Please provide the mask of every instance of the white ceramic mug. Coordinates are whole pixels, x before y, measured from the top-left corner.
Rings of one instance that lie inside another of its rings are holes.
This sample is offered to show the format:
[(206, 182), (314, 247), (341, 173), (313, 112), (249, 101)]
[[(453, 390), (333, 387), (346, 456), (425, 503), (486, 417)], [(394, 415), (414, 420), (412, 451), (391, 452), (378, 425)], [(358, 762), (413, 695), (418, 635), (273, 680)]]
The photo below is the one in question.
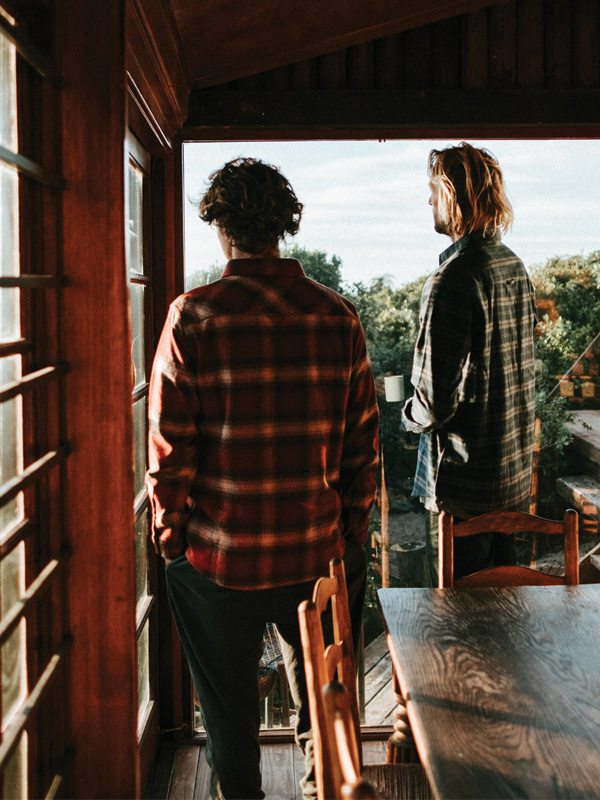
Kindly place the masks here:
[(384, 376), (385, 397), (387, 402), (400, 402), (404, 400), (404, 380), (403, 375), (396, 375), (392, 376)]

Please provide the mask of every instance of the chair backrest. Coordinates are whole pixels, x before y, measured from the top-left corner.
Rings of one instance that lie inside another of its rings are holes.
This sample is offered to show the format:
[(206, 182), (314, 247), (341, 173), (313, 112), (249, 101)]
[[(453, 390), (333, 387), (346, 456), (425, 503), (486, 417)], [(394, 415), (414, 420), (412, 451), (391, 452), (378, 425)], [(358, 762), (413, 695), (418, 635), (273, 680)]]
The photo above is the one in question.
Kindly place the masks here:
[[(332, 756), (329, 750), (326, 728), (326, 712), (322, 689), (335, 678), (346, 686), (349, 693), (355, 735), (360, 742), (360, 723), (356, 687), (356, 675), (346, 581), (343, 560), (334, 558), (330, 563), (330, 575), (320, 579), (316, 582), (311, 600), (303, 601), (298, 610), (313, 735), (316, 781), (319, 800), (330, 800), (334, 787), (332, 776)], [(322, 615), (331, 601), (333, 632), (333, 642), (326, 647), (322, 621)]]
[(373, 786), (361, 777), (361, 755), (360, 740), (355, 729), (353, 713), (353, 701), (348, 687), (338, 681), (333, 681), (322, 687), (325, 712), (325, 732), (328, 750), (331, 760), (331, 773), (333, 784), (333, 797), (339, 800), (377, 800), (378, 796)]
[[(579, 581), (579, 555), (578, 534), (579, 520), (577, 512), (568, 508), (562, 521), (549, 520), (541, 517), (521, 512), (492, 512), (455, 524), (452, 513), (442, 512), (439, 521), (439, 588), (460, 588), (484, 586), (496, 587), (503, 586), (536, 585), (577, 585)], [(454, 538), (470, 536), (481, 533), (497, 533), (509, 536), (518, 532), (538, 533), (563, 536), (564, 560), (565, 569), (564, 577), (551, 575), (524, 566), (502, 566), (487, 568), (454, 581)]]

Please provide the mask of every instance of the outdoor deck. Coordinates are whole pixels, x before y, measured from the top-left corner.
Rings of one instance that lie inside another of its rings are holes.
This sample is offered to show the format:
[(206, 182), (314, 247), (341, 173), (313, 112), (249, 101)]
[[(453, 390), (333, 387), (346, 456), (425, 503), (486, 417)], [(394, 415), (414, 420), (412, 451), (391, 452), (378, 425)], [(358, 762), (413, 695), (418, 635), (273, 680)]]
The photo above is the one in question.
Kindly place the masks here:
[[(362, 723), (368, 726), (391, 725), (391, 715), (394, 705), (393, 693), (390, 684), (392, 676), (391, 663), (384, 634), (381, 634), (364, 649), (364, 687), (365, 715)], [(276, 666), (277, 671), (272, 687), (263, 703), (262, 717), (264, 730), (274, 729), (276, 730), (287, 729), (293, 726), (293, 706), (289, 692), (278, 639), (273, 625), (269, 624), (265, 633), (263, 658), (260, 665)], [(202, 732), (202, 722), (199, 716), (197, 722), (197, 731)]]
[(391, 685), (392, 675), (392, 666), (385, 635), (381, 634), (365, 648), (365, 718), (363, 724), (369, 726), (392, 725), (392, 712), (395, 706), (394, 696)]

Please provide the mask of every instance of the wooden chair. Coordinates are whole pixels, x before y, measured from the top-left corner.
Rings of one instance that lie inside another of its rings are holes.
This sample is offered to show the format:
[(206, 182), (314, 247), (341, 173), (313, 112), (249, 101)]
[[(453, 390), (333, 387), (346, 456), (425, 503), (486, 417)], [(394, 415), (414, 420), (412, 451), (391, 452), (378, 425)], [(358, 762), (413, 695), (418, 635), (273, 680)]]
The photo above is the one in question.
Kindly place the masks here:
[(361, 750), (355, 729), (350, 690), (340, 682), (334, 681), (322, 687), (325, 713), (325, 734), (328, 750), (331, 756), (331, 776), (335, 798), (348, 798), (352, 800), (375, 800), (379, 797), (374, 787), (361, 776)]
[(339, 800), (377, 800), (387, 798), (410, 798), (410, 800), (429, 800), (431, 793), (420, 764), (371, 764), (360, 768), (361, 754), (360, 741), (357, 737), (353, 722), (351, 692), (342, 684), (334, 680), (322, 688), (325, 709), (326, 723), (325, 731), (328, 749), (331, 756), (331, 771), (334, 788), (333, 797)]
[[(309, 707), (312, 726), (316, 781), (319, 800), (331, 800), (338, 797), (341, 784), (336, 778), (340, 773), (339, 758), (331, 733), (331, 720), (328, 714), (322, 689), (335, 680), (345, 688), (349, 710), (344, 716), (344, 728), (347, 732), (355, 758), (355, 771), (369, 782), (369, 775), (379, 781), (387, 772), (371, 765), (363, 771), (362, 760), (360, 723), (356, 687), (356, 674), (348, 600), (343, 561), (334, 558), (330, 563), (330, 576), (317, 580), (311, 600), (303, 601), (298, 610), (309, 699)], [(333, 629), (333, 643), (325, 647), (321, 616), (331, 601)], [(429, 789), (421, 764), (402, 764), (378, 765), (391, 767), (391, 771), (411, 770), (411, 775), (417, 774), (427, 793)], [(400, 796), (391, 794), (379, 784), (375, 784), (376, 790), (384, 797)]]
[[(563, 521), (550, 520), (537, 516), (521, 512), (492, 512), (455, 524), (451, 513), (441, 512), (439, 522), (439, 587), (443, 588), (516, 586), (523, 585), (577, 585), (579, 581), (579, 558), (578, 535), (579, 518), (576, 511), (570, 509), (565, 512)], [(564, 576), (551, 575), (525, 566), (502, 566), (487, 568), (458, 579), (454, 580), (454, 538), (470, 536), (481, 533), (498, 533), (510, 536), (518, 532), (525, 532), (564, 536), (564, 559), (565, 569)]]

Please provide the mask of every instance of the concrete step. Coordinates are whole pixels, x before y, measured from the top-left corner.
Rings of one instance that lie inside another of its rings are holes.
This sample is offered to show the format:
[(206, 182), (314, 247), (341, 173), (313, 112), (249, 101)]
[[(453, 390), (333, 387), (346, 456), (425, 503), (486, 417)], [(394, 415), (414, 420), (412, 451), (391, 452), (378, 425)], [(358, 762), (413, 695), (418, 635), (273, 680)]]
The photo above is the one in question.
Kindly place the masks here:
[(600, 481), (600, 410), (587, 410), (572, 413), (572, 420), (566, 423), (566, 427), (573, 435), (573, 440), (570, 446), (571, 450), (583, 459), (581, 466), (581, 471), (591, 475)]
[(600, 545), (596, 545), (593, 549), (580, 559), (580, 583), (600, 583)]
[(580, 512), (581, 520), (581, 531), (590, 534), (598, 534), (599, 530), (600, 500), (600, 483), (589, 475), (560, 477), (556, 482), (556, 489), (559, 495), (570, 505), (574, 507)]

